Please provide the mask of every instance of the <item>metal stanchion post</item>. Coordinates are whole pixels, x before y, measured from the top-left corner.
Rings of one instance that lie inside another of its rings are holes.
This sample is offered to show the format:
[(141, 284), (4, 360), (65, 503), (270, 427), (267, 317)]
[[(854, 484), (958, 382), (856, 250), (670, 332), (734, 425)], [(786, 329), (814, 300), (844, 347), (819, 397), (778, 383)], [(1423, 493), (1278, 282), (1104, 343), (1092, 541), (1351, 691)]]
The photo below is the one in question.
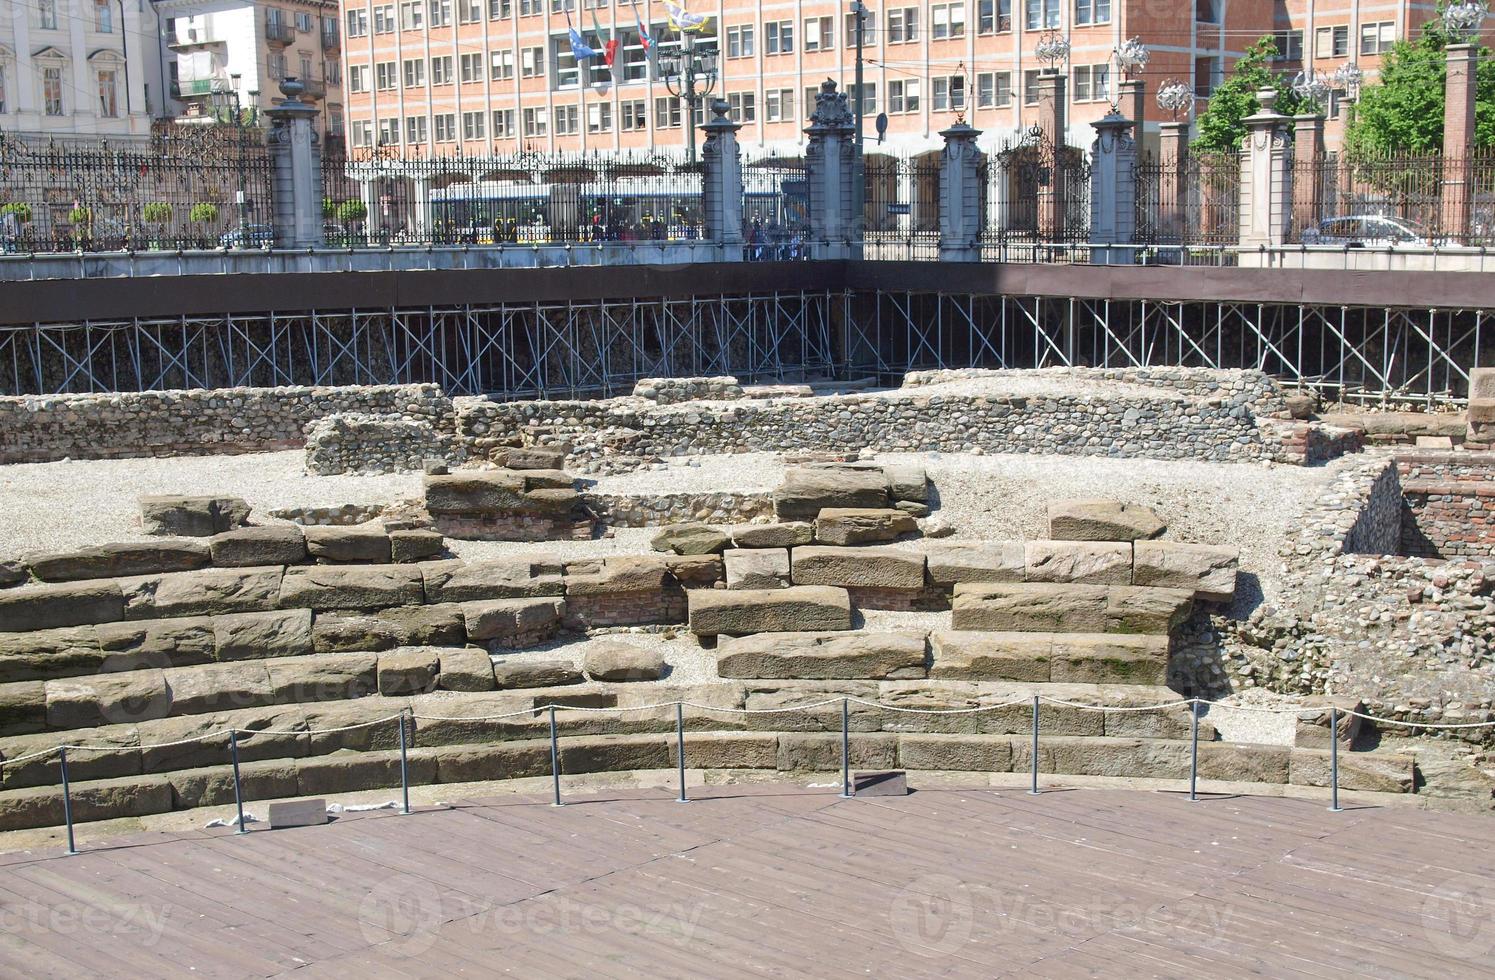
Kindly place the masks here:
[(1031, 755), (1031, 783), (1028, 795), (1039, 795), (1039, 714), (1040, 696), (1035, 694), (1032, 700), (1032, 732)]
[(1191, 760), (1189, 801), (1197, 801), (1198, 737), (1198, 702), (1192, 699), (1190, 703), (1191, 719)]
[(237, 730), (230, 730), (230, 738), (229, 742), (231, 755), (235, 800), (238, 818), (238, 828), (236, 833), (241, 834), (247, 833), (247, 826), (245, 822), (242, 798), (242, 790), (237, 743)]
[(402, 790), (403, 814), (410, 814), (408, 767), (406, 713), (402, 710), (399, 715), (399, 731), (400, 765)]
[(67, 836), (67, 855), (78, 854), (76, 849), (70, 797), (70, 786), (68, 774), (66, 749), (62, 747), (59, 751), (63, 797), (64, 816)]
[(844, 798), (853, 798), (853, 794), (849, 772), (849, 699), (843, 697), (842, 724), (842, 766), (843, 784), (840, 796)]
[(1338, 792), (1338, 712), (1337, 707), (1331, 707), (1331, 723), (1330, 727), (1331, 741), (1331, 805), (1329, 809), (1333, 812), (1341, 812), (1343, 808), (1339, 805)]
[(559, 765), (558, 744), (555, 709), (555, 704), (550, 704), (549, 709), (549, 720), (550, 748), (554, 795), (553, 806), (562, 806)]
[(686, 790), (686, 777), (685, 746), (683, 720), (683, 702), (677, 701), (676, 705), (678, 770), (679, 778), (679, 795), (676, 802), (681, 803), (690, 803)]

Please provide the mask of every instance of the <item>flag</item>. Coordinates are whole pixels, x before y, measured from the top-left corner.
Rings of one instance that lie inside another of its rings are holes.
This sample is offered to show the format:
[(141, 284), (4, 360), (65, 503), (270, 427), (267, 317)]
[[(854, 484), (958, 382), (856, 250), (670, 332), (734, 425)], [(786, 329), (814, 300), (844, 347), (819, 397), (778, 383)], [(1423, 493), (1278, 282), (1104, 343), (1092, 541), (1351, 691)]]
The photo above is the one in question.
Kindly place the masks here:
[(709, 16), (688, 13), (683, 6), (665, 0), (664, 5), (668, 15), (670, 24), (681, 33), (701, 30), (706, 26)]
[(645, 52), (646, 56), (651, 53), (652, 47), (652, 40), (635, 3), (633, 5), (640, 43)]
[(572, 56), (578, 61), (597, 57), (602, 53), (584, 43), (581, 34), (572, 26), (568, 31)]
[(598, 21), (595, 6), (592, 13), (594, 35), (603, 42), (601, 54), (607, 66), (611, 69), (614, 64), (619, 43), (616, 36), (616, 30), (606, 34), (602, 29)]

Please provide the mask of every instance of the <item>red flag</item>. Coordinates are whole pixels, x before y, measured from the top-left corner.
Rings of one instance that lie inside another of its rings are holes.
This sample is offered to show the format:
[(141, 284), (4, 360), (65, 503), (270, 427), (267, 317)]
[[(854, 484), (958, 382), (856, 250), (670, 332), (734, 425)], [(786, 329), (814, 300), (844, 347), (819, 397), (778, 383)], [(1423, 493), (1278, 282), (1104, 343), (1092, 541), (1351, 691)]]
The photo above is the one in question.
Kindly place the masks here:
[(615, 58), (619, 45), (619, 41), (614, 37), (606, 42), (604, 46), (603, 54), (605, 62), (610, 68), (614, 65)]

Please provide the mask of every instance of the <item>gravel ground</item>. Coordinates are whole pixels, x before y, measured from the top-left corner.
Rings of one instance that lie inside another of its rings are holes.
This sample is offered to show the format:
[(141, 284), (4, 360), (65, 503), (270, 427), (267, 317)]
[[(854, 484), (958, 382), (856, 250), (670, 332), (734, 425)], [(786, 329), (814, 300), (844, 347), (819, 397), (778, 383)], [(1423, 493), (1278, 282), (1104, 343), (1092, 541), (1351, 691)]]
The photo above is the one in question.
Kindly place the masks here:
[(272, 453), (109, 460), (86, 460), (0, 466), (0, 557), (12, 557), (35, 550), (57, 551), (105, 542), (141, 538), (138, 496), (163, 494), (240, 496), (249, 502), (260, 519), (273, 508), (350, 503), (384, 503), (420, 496), (421, 477), (417, 474), (374, 476), (309, 476), (304, 473), (304, 453), (298, 450)]

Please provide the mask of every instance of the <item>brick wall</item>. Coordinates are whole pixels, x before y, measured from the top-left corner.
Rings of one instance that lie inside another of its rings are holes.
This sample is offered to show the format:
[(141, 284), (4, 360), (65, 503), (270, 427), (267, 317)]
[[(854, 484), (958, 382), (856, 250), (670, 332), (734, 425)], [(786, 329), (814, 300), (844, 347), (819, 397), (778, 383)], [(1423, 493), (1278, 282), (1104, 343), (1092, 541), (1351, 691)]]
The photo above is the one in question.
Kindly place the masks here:
[(1407, 556), (1438, 558), (1495, 557), (1495, 455), (1465, 453), (1410, 456), (1398, 458), (1404, 504), (1400, 551)]

